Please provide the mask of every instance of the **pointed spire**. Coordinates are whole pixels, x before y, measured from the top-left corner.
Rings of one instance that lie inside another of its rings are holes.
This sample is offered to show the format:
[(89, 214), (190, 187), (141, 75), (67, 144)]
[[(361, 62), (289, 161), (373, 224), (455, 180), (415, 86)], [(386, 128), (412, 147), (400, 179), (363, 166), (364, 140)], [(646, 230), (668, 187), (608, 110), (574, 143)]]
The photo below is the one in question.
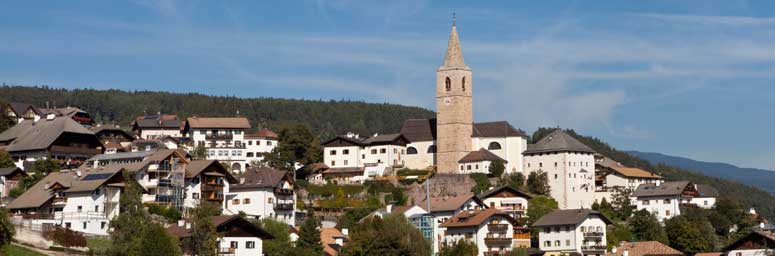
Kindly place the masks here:
[(465, 65), (464, 60), (456, 27), (456, 18), (453, 12), (453, 21), (452, 28), (450, 34), (447, 51), (446, 52), (444, 63), (441, 67), (458, 68), (464, 68), (468, 69), (468, 65)]

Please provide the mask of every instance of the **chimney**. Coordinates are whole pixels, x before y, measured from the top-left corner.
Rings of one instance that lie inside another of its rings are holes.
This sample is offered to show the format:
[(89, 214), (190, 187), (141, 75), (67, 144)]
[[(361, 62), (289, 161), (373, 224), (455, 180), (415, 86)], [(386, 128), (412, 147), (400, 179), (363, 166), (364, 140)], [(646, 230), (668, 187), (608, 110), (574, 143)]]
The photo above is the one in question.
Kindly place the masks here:
[(50, 121), (55, 119), (56, 115), (52, 113), (50, 113), (46, 115), (46, 120)]
[(184, 227), (186, 223), (185, 220), (181, 219), (182, 220), (178, 220), (178, 227)]
[(347, 228), (343, 228), (341, 231), (344, 236), (349, 236), (349, 229)]
[(187, 222), (185, 222), (185, 228), (187, 229), (191, 229), (191, 223)]

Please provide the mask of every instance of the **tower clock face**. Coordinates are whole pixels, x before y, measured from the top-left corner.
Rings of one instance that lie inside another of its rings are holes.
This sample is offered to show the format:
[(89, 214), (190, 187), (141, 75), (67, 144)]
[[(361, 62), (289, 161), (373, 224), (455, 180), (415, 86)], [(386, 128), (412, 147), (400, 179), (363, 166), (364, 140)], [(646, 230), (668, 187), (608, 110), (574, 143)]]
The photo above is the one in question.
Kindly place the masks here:
[(452, 103), (450, 98), (444, 98), (443, 101), (444, 104), (447, 105), (451, 105), (451, 103)]

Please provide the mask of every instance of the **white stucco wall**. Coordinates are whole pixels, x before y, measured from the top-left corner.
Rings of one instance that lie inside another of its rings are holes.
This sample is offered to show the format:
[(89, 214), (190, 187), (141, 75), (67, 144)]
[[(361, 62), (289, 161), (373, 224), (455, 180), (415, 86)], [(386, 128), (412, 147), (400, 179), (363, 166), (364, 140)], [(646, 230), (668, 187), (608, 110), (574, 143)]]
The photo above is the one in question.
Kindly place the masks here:
[(594, 194), (595, 188), (594, 184), (595, 168), (595, 164), (593, 155), (588, 153), (573, 153), (564, 152), (560, 153), (550, 153), (525, 156), (525, 164), (526, 176), (531, 172), (535, 172), (541, 170), (547, 174), (551, 191), (551, 196), (558, 201), (560, 209), (570, 209), (591, 208), (595, 198)]
[[(223, 250), (231, 246), (232, 242), (236, 242), (237, 247), (234, 250), (234, 256), (248, 256), (263, 255), (263, 250), (262, 239), (255, 237), (222, 237), (218, 239), (219, 246), (219, 250)], [(254, 248), (247, 248), (247, 242), (252, 242), (250, 241), (254, 242)]]

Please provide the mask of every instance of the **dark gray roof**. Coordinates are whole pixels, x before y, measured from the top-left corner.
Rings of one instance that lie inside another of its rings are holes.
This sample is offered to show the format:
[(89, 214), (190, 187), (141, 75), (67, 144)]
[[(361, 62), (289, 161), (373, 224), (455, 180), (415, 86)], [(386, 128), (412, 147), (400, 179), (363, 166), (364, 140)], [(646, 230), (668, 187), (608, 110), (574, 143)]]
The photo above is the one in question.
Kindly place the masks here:
[(86, 161), (92, 161), (96, 160), (103, 161), (107, 160), (128, 159), (133, 159), (138, 158), (142, 159), (156, 152), (156, 150), (149, 151), (126, 152), (119, 152), (111, 154), (100, 154), (96, 155)]
[[(0, 141), (13, 141), (6, 149), (8, 152), (47, 149), (62, 133), (72, 133), (89, 135), (94, 136), (94, 133), (72, 119), (68, 117), (56, 117), (51, 120), (43, 118), (36, 122), (32, 120), (25, 120), (0, 134)], [(98, 141), (95, 135), (94, 141)]]
[(606, 224), (611, 224), (611, 221), (598, 211), (591, 210), (585, 209), (570, 209), (566, 210), (555, 210), (545, 215), (535, 222), (532, 226), (535, 227), (547, 226), (566, 225), (575, 225), (580, 223), (586, 219), (590, 216), (597, 216), (603, 220)]
[(147, 116), (142, 116), (135, 118), (134, 125), (140, 128), (160, 128), (181, 129), (181, 122), (176, 115), (149, 115)]
[(700, 197), (718, 197), (719, 194), (717, 190), (713, 187), (709, 185), (703, 184), (697, 184), (697, 189), (700, 195)]
[(493, 153), (488, 150), (482, 148), (479, 150), (470, 152), (458, 161), (458, 163), (468, 163), (472, 162), (491, 161), (499, 160), (505, 162), (503, 163), (507, 163), (507, 161)]
[(657, 186), (652, 183), (642, 184), (637, 187), (632, 196), (639, 197), (664, 196), (675, 196), (680, 195), (691, 182), (687, 181), (673, 181), (671, 182), (665, 182)]
[(560, 129), (556, 129), (556, 130), (540, 140), (537, 143), (528, 145), (528, 149), (522, 153), (524, 154), (546, 153), (555, 152), (574, 152), (595, 153), (592, 149), (587, 146)]
[(519, 195), (527, 199), (530, 199), (534, 196), (526, 192), (524, 192), (509, 186), (500, 186), (481, 193), (477, 196), (478, 198), (483, 200), (490, 197), (491, 196), (498, 192), (503, 191), (508, 191), (515, 194)]
[(18, 116), (19, 116), (23, 115), (25, 111), (31, 107), (32, 107), (32, 105), (27, 103), (12, 102), (8, 104), (10, 106), (12, 111)]
[(18, 171), (19, 172), (25, 173), (22, 169), (14, 166), (15, 167), (10, 167), (0, 168), (0, 176), (6, 176), (14, 173)]
[[(240, 181), (238, 184), (230, 184), (230, 189), (264, 188), (274, 188), (280, 185), (282, 180), (289, 179), (288, 172), (274, 169), (269, 167), (262, 166), (260, 167), (253, 167), (246, 169), (246, 171), (236, 178)], [(291, 182), (293, 181), (289, 180), (287, 181)]]
[(495, 121), (497, 122), (492, 122), (474, 123), (473, 128), (473, 132), (472, 137), (525, 137), (527, 136), (524, 131), (515, 128), (510, 124), (506, 121)]
[(432, 141), (436, 139), (436, 119), (409, 119), (404, 121), (403, 125), (400, 131), (401, 135), (402, 134), (411, 142), (428, 141)]
[(372, 145), (389, 144), (401, 139), (404, 138), (402, 134), (398, 133), (394, 133), (396, 134), (384, 134), (370, 137), (363, 140), (361, 141), (365, 144), (368, 145)]

